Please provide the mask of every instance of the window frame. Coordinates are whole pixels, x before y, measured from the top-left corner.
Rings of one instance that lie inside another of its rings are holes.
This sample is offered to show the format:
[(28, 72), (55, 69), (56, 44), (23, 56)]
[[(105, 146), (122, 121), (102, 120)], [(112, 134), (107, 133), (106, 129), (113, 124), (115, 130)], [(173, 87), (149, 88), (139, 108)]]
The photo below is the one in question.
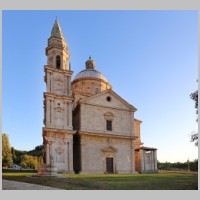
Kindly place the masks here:
[(112, 131), (112, 120), (106, 119), (106, 130), (108, 131)]

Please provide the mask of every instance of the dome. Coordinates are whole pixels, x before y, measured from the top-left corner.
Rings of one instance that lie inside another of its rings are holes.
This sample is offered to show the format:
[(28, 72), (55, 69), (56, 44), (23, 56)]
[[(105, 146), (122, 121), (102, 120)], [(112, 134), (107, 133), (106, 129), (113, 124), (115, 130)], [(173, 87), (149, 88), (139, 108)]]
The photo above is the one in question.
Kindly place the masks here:
[(106, 82), (108, 82), (104, 75), (100, 72), (94, 69), (86, 69), (84, 70), (83, 70), (76, 75), (74, 79), (75, 80), (82, 78), (93, 78), (100, 79)]

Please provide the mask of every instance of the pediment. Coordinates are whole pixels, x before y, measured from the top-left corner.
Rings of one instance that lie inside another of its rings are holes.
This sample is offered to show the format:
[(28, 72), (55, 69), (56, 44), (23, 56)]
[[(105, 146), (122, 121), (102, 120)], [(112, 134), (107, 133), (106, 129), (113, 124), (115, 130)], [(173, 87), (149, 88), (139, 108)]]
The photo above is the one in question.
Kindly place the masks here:
[[(112, 90), (110, 89), (109, 89), (102, 92), (84, 99), (81, 100), (80, 103), (85, 103), (102, 106), (106, 107), (115, 108), (123, 109), (135, 112), (137, 109), (133, 106), (131, 105), (122, 98)], [(112, 113), (106, 113), (106, 115), (112, 115)]]
[(102, 149), (100, 150), (103, 152), (116, 153), (118, 150), (112, 146), (108, 146)]
[(104, 116), (109, 117), (114, 117), (114, 114), (110, 112), (108, 112), (104, 114)]

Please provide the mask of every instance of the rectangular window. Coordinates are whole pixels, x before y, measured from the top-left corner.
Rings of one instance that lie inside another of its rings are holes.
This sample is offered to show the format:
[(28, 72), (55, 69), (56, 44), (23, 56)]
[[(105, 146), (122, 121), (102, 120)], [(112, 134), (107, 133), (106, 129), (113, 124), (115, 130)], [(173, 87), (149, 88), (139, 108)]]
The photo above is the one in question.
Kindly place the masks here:
[(108, 131), (112, 131), (112, 121), (110, 120), (106, 120), (106, 128)]

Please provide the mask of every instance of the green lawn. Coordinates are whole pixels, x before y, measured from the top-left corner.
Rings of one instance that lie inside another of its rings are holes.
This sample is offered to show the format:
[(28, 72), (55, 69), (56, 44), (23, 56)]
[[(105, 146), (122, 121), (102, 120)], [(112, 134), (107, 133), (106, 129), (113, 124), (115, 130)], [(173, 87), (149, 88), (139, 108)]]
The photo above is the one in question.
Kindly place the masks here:
[(2, 175), (3, 179), (20, 181), (24, 182), (37, 184), (70, 190), (198, 190), (198, 174), (180, 173), (169, 173), (147, 174), (122, 175), (84, 175), (72, 174), (74, 175), (65, 174), (61, 175), (66, 178), (50, 177), (33, 177), (34, 173), (27, 173), (20, 172), (16, 173), (3, 173)]

